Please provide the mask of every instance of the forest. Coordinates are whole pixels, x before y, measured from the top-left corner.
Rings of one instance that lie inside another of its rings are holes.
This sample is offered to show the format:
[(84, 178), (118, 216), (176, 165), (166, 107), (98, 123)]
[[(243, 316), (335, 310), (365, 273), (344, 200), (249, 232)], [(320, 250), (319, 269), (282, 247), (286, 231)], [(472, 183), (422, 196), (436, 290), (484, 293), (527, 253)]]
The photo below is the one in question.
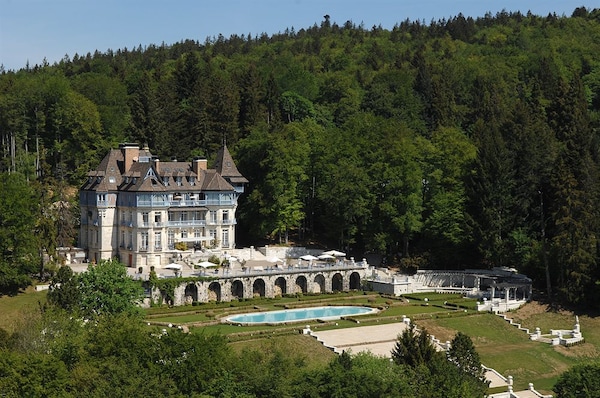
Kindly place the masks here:
[(474, 19), (461, 15), (428, 23), (400, 19), (391, 30), (348, 23), (338, 25), (327, 15), (312, 26), (273, 34), (247, 34), (184, 41), (70, 55), (53, 64), (29, 65), (17, 71), (0, 69), (0, 292), (26, 287), (34, 273), (43, 277), (47, 271), (41, 258), (58, 246), (75, 245), (78, 219), (77, 192), (88, 170), (121, 141), (147, 144), (153, 153), (164, 159), (188, 160), (197, 155), (213, 159), (219, 147), (226, 142), (242, 174), (249, 180), (245, 196), (241, 196), (237, 217), (238, 244), (275, 243), (317, 243), (339, 248), (361, 257), (366, 253), (382, 254), (386, 264), (407, 270), (512, 267), (532, 277), (536, 286), (549, 297), (567, 303), (592, 307), (600, 304), (599, 200), (600, 48), (600, 10), (579, 7), (569, 16), (523, 14), (506, 10)]

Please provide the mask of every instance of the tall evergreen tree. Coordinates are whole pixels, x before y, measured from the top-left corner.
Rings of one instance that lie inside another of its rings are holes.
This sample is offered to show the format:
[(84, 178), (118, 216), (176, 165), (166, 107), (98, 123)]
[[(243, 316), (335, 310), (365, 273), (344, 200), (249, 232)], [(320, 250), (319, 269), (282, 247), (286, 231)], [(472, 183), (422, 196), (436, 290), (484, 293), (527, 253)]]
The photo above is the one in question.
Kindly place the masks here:
[(549, 110), (549, 123), (561, 145), (553, 172), (552, 181), (553, 195), (553, 247), (556, 252), (559, 272), (557, 281), (570, 302), (580, 302), (590, 295), (598, 277), (597, 250), (598, 213), (596, 207), (598, 188), (598, 172), (596, 162), (591, 152), (593, 137), (589, 122), (584, 91), (579, 78), (575, 76), (569, 84), (563, 82), (559, 86), (557, 94)]

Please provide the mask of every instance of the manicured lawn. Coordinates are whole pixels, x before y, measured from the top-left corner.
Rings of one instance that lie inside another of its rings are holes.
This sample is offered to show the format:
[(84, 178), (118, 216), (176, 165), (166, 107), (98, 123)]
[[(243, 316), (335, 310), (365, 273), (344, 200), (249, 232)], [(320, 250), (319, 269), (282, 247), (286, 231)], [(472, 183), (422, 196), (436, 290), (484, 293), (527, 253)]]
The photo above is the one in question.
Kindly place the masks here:
[(559, 375), (579, 361), (575, 357), (563, 347), (553, 347), (548, 344), (532, 341), (526, 333), (511, 325), (498, 316), (486, 313), (458, 318), (435, 319), (417, 322), (419, 326), (424, 327), (432, 334), (443, 341), (450, 340), (457, 331), (461, 331), (471, 337), (481, 358), (483, 364), (493, 368), (505, 376), (512, 375), (515, 381), (515, 389), (526, 389), (531, 381), (537, 390), (549, 393)]
[[(516, 389), (526, 389), (531, 381), (537, 390), (546, 393), (551, 393), (558, 376), (575, 364), (600, 358), (600, 318), (580, 315), (581, 330), (587, 341), (583, 344), (568, 348), (531, 341), (529, 336), (498, 316), (487, 313), (477, 313), (471, 310), (440, 308), (445, 302), (468, 306), (473, 304), (473, 300), (464, 299), (457, 295), (427, 293), (413, 297), (406, 301), (356, 293), (270, 299), (260, 299), (231, 303), (212, 303), (195, 306), (168, 308), (152, 308), (147, 310), (148, 320), (177, 324), (206, 322), (230, 313), (277, 310), (287, 307), (323, 305), (365, 305), (385, 307), (377, 316), (355, 317), (363, 324), (396, 322), (404, 315), (413, 319), (419, 328), (425, 328), (427, 332), (442, 341), (451, 340), (458, 330), (471, 337), (484, 364), (495, 369), (505, 376), (513, 375)], [(346, 319), (325, 323), (311, 321), (275, 326), (242, 326), (222, 324), (190, 328), (192, 333), (217, 333), (229, 336), (230, 343), (236, 350), (255, 347), (266, 349), (270, 347), (283, 347), (286, 352), (300, 353), (301, 359), (315, 366), (328, 363), (335, 354), (312, 338), (298, 333), (308, 323), (313, 330), (355, 327), (357, 323)], [(537, 303), (532, 303), (507, 315), (532, 331), (539, 326), (544, 334), (551, 329), (571, 329), (575, 323), (574, 314), (567, 312), (552, 312)], [(0, 327), (12, 332), (27, 311), (34, 310), (46, 300), (46, 292), (35, 292), (31, 289), (26, 293), (11, 297), (0, 297)]]
[(292, 356), (297, 361), (301, 361), (311, 367), (315, 367), (326, 366), (337, 354), (325, 347), (314, 338), (306, 335), (294, 334), (296, 335), (277, 336), (266, 339), (256, 339), (230, 343), (230, 345), (234, 350), (239, 351), (246, 349), (257, 349), (263, 351), (267, 351), (280, 350)]
[(47, 291), (35, 292), (34, 288), (29, 288), (26, 293), (21, 293), (15, 296), (4, 296), (0, 297), (0, 328), (7, 330), (8, 332), (12, 332), (21, 320), (23, 314), (29, 311), (37, 309), (42, 304), (46, 302)]

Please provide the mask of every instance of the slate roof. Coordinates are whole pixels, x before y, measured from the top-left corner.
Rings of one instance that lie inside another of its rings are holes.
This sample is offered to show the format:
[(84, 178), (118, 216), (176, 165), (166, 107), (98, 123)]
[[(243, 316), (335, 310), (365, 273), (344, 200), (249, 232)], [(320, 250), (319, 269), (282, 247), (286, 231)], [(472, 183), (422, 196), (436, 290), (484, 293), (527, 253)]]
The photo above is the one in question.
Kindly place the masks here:
[(227, 148), (223, 147), (218, 153), (215, 169), (201, 170), (196, 175), (190, 162), (172, 161), (168, 162), (152, 161), (156, 159), (146, 148), (139, 150), (139, 156), (135, 158), (129, 170), (125, 170), (125, 161), (123, 153), (120, 149), (111, 149), (95, 170), (88, 172), (88, 179), (81, 188), (81, 190), (104, 192), (112, 191), (135, 192), (174, 192), (181, 191), (185, 192), (216, 191), (235, 191), (229, 180), (233, 183), (243, 183), (248, 181), (239, 173)]
[(214, 167), (217, 173), (227, 180), (233, 183), (247, 183), (248, 181), (238, 170), (236, 166), (226, 145), (224, 144), (218, 152), (217, 157), (215, 161)]

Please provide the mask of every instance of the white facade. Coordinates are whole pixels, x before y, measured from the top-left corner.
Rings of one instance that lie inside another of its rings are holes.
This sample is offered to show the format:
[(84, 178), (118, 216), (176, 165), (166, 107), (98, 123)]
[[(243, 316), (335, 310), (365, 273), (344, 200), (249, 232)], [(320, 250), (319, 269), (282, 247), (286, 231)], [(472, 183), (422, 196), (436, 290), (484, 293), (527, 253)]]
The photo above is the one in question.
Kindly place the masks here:
[(136, 144), (121, 144), (120, 150), (111, 150), (95, 171), (89, 172), (87, 181), (80, 191), (81, 225), (78, 245), (86, 250), (89, 261), (116, 258), (130, 267), (145, 267), (166, 265), (177, 258), (176, 243), (183, 242), (190, 248), (209, 247), (227, 249), (235, 248), (235, 234), (237, 199), (244, 190), (245, 179), (237, 170), (226, 147), (219, 152), (214, 170), (206, 168), (206, 160), (198, 159), (191, 162), (161, 162), (150, 154), (147, 148), (140, 150)]

